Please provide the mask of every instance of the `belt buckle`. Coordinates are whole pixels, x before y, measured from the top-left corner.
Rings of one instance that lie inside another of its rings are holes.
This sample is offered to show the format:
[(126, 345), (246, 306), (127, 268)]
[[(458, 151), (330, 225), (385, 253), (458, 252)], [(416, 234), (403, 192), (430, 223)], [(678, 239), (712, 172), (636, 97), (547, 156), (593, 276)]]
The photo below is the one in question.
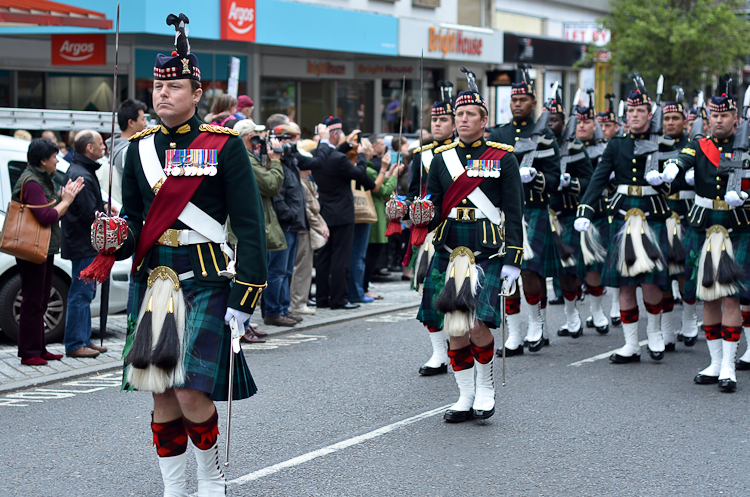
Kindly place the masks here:
[(669, 201), (670, 200), (679, 200), (679, 193), (675, 193), (673, 194), (672, 194), (667, 197)]
[(713, 202), (713, 210), (723, 211), (727, 211), (729, 210), (729, 206), (728, 205), (724, 200), (720, 199), (714, 199)]
[(458, 207), (457, 210), (457, 214), (456, 219), (463, 221), (475, 221), (475, 212), (474, 208)]
[(174, 247), (179, 247), (179, 236), (180, 230), (167, 229), (159, 238), (158, 243), (165, 246)]
[(628, 196), (634, 196), (639, 197), (643, 196), (642, 193), (642, 187), (639, 185), (628, 185)]

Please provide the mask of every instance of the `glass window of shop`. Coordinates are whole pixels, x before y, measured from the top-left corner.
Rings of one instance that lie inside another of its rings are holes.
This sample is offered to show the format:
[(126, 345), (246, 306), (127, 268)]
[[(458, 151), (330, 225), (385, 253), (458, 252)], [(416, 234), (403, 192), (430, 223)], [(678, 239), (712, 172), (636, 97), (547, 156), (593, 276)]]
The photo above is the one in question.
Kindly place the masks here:
[[(50, 109), (69, 110), (98, 111), (103, 112), (111, 110), (113, 100), (112, 77), (107, 75), (58, 74), (51, 73), (47, 75), (46, 108)], [(118, 76), (118, 93), (117, 104), (127, 98), (127, 76)]]
[[(420, 92), (420, 79), (407, 79), (405, 83), (405, 91), (402, 97), (404, 79), (384, 79), (382, 83), (382, 105), (381, 109), (382, 125), (381, 133), (398, 133), (403, 101), (403, 133), (415, 133), (419, 127), (419, 107), (422, 96)], [(429, 129), (432, 104), (440, 99), (439, 82), (444, 78), (444, 69), (424, 69), (424, 90), (422, 115), (423, 127)], [(453, 97), (454, 101), (457, 94), (456, 88), (454, 86)]]
[(371, 133), (373, 130), (373, 83), (369, 82), (363, 82), (353, 81), (351, 82), (339, 82), (337, 86), (337, 113), (342, 119), (343, 129), (348, 132), (355, 129), (359, 129), (366, 133)]
[(43, 72), (19, 71), (17, 75), (17, 104), (19, 108), (35, 108), (40, 109), (45, 107), (45, 80)]
[(10, 107), (10, 71), (0, 71), (0, 107)]

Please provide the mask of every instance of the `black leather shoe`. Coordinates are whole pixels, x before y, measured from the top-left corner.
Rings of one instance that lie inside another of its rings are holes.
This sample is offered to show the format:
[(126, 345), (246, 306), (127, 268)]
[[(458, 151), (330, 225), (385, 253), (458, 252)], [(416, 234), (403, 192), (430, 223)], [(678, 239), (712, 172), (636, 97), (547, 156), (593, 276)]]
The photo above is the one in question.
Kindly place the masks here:
[(487, 411), (473, 410), (473, 418), (476, 419), (487, 419), (494, 415), (495, 411), (495, 410), (494, 406), (490, 411)]
[(743, 361), (738, 359), (735, 363), (735, 366), (736, 370), (750, 370), (750, 363)]
[(718, 383), (718, 376), (711, 376), (705, 375), (698, 373), (694, 378), (694, 383), (704, 385), (709, 384), (714, 384)]
[(537, 352), (541, 350), (545, 344), (544, 345), (545, 340), (542, 336), (538, 341), (533, 342), (529, 342), (528, 347), (530, 352)]
[(568, 330), (568, 329), (564, 327), (564, 326), (557, 330), (557, 335), (561, 337), (569, 336), (570, 334)]
[[(505, 353), (506, 357), (514, 356), (519, 355), (523, 355), (524, 353), (524, 349), (523, 345), (521, 345), (515, 349), (510, 349), (506, 348)], [(502, 357), (502, 348), (500, 348), (496, 350), (496, 354), (498, 357)]]
[(653, 350), (648, 349), (649, 354), (652, 359), (656, 361), (662, 361), (665, 355), (665, 351), (657, 352), (651, 351)]
[(549, 338), (543, 338), (543, 344), (544, 346), (548, 346), (550, 345), (550, 341)]
[(359, 304), (351, 303), (346, 303), (345, 305), (341, 306), (331, 306), (330, 308), (333, 310), (341, 309), (346, 310), (351, 310), (359, 308), (360, 306)]
[(676, 334), (676, 339), (678, 342), (682, 342), (683, 340), (683, 336), (681, 332)]
[(443, 364), (436, 368), (432, 367), (422, 366), (419, 370), (419, 374), (425, 376), (430, 376), (447, 373), (447, 364)]
[(466, 421), (473, 418), (473, 412), (471, 409), (468, 411), (459, 411), (447, 410), (444, 414), (444, 421), (452, 423), (458, 423)]
[(598, 334), (604, 335), (608, 334), (609, 330), (609, 326), (608, 324), (603, 326), (595, 328)]
[(697, 342), (697, 335), (693, 337), (684, 337), (683, 335), (683, 344), (688, 347), (690, 347), (694, 346)]
[(734, 392), (736, 389), (736, 381), (732, 381), (731, 379), (720, 379), (722, 380), (718, 380), (718, 385), (720, 390), (724, 392), (729, 393)]
[(569, 332), (570, 337), (576, 339), (583, 335), (583, 326), (580, 326), (578, 330), (574, 332)]
[(611, 323), (613, 327), (617, 327), (621, 325), (621, 318), (619, 317), (611, 317)]
[(635, 354), (631, 356), (622, 356), (614, 352), (610, 357), (610, 362), (621, 364), (625, 363), (640, 362), (640, 354)]
[(589, 316), (586, 320), (586, 327), (589, 328), (594, 328), (595, 326), (593, 322), (593, 316)]
[(675, 352), (676, 350), (676, 343), (667, 343), (669, 344), (665, 344), (665, 352)]
[(564, 303), (564, 299), (561, 295), (560, 297), (557, 297), (548, 301), (548, 305), (561, 305)]

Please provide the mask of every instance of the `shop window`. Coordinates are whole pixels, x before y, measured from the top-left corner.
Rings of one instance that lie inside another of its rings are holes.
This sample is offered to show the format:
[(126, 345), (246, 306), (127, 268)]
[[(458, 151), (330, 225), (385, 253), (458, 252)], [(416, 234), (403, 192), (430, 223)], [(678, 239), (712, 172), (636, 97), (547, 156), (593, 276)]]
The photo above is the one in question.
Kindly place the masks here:
[[(102, 112), (111, 111), (113, 99), (112, 76), (102, 75), (49, 74), (48, 79), (46, 108), (52, 109), (69, 110), (96, 111)], [(118, 76), (118, 103), (127, 97), (127, 76)]]
[(337, 114), (342, 118), (344, 131), (348, 132), (354, 129), (359, 129), (366, 133), (373, 133), (373, 84), (370, 82), (338, 82), (337, 87)]
[[(419, 127), (419, 109), (421, 96), (419, 79), (406, 79), (405, 92), (402, 97), (403, 79), (384, 79), (382, 85), (382, 105), (381, 110), (382, 126), (381, 133), (398, 133), (402, 109), (401, 100), (404, 100), (403, 113), (403, 133), (415, 133)], [(440, 99), (440, 94), (438, 82), (443, 79), (444, 70), (424, 69), (423, 106), (422, 110), (423, 127), (429, 130), (430, 124), (431, 109), (434, 102)], [(452, 95), (455, 101), (457, 93), (455, 87)]]
[(0, 107), (10, 107), (10, 71), (0, 71)]
[[(340, 112), (334, 107), (335, 97), (335, 87), (336, 83), (332, 81), (303, 81), (300, 83), (301, 89), (301, 108), (299, 125), (300, 125), (303, 137), (311, 137), (314, 133), (314, 126), (322, 121), (325, 116), (333, 115), (340, 116)], [(346, 124), (344, 128), (346, 132)]]
[(34, 108), (41, 109), (45, 107), (45, 103), (44, 98), (45, 94), (44, 73), (40, 72), (19, 71), (18, 75), (17, 92), (18, 108)]
[(290, 120), (297, 121), (298, 117), (297, 100), (297, 81), (292, 81), (263, 79), (261, 86), (261, 101), (260, 105), (261, 109), (262, 122), (264, 123), (271, 114), (283, 114), (289, 116)]

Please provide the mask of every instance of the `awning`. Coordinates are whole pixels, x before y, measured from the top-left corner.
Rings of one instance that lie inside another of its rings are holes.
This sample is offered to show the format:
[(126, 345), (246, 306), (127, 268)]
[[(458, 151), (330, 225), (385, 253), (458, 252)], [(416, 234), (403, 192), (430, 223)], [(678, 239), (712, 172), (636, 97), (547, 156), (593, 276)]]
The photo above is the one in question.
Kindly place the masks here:
[(110, 29), (114, 26), (112, 20), (107, 20), (105, 14), (60, 3), (46, 0), (0, 0), (0, 26), (67, 26), (106, 29)]

